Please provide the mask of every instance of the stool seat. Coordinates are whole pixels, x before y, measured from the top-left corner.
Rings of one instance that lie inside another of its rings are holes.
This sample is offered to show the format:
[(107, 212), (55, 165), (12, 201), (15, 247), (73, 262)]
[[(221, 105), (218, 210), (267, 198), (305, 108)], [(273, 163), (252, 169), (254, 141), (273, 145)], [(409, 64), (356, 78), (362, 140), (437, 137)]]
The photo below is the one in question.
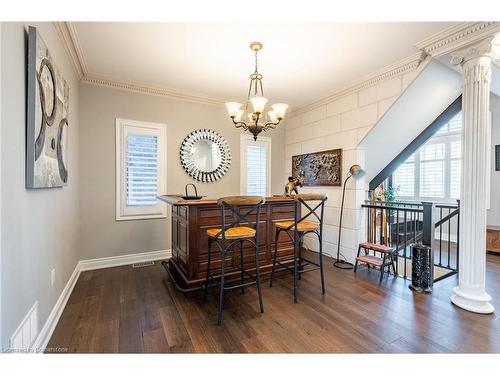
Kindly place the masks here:
[[(255, 237), (256, 231), (252, 228), (240, 226), (236, 227), (228, 228), (225, 232), (225, 238), (230, 239), (240, 239), (251, 238)], [(220, 228), (211, 228), (207, 230), (207, 235), (214, 238), (217, 237), (221, 238), (222, 237)]]
[(395, 250), (394, 249), (390, 247), (385, 245), (372, 243), (366, 242), (362, 243), (361, 242), (359, 246), (363, 248), (373, 250), (382, 253), (391, 253)]
[[(313, 221), (303, 220), (303, 221), (298, 223), (298, 232), (301, 232), (317, 230), (320, 228), (320, 224), (317, 222)], [(286, 230), (289, 226), (291, 228), (288, 230), (295, 230), (294, 223), (296, 222), (289, 220), (291, 221), (281, 221), (274, 224), (278, 228)]]

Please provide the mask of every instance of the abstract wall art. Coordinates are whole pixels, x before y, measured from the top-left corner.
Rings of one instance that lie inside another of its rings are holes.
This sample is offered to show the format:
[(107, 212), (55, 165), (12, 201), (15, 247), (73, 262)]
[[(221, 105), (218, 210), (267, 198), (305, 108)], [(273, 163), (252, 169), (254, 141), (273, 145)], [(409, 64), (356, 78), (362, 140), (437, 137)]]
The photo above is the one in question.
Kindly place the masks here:
[(29, 27), (28, 44), (28, 74), (26, 144), (26, 188), (45, 188), (60, 187), (66, 184), (68, 179), (67, 160), (69, 89), (68, 85), (63, 77), (49, 52), (48, 48), (35, 27)]
[(292, 173), (293, 177), (302, 180), (304, 186), (341, 186), (342, 149), (331, 150), (294, 156), (292, 158)]

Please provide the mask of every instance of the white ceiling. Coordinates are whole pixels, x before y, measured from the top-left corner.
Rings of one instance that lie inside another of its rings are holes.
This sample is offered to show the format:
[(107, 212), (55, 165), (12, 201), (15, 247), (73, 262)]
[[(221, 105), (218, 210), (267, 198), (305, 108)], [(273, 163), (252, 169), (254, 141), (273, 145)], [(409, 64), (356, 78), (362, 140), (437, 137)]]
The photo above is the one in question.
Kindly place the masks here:
[(168, 87), (224, 99), (243, 101), (246, 97), (250, 74), (253, 70), (254, 57), (248, 46), (251, 41), (257, 40), (263, 42), (264, 47), (259, 56), (259, 70), (264, 76), (264, 91), (271, 102), (284, 102), (293, 106), (305, 104), (329, 94), (336, 89), (417, 52), (414, 46), (417, 42), (449, 27), (455, 23), (435, 22), (384, 23), (280, 23), (272, 24), (240, 23), (236, 24), (226, 23), (197, 24), (193, 23), (141, 23), (79, 22), (74, 24), (89, 74), (97, 75), (114, 80), (123, 80)]

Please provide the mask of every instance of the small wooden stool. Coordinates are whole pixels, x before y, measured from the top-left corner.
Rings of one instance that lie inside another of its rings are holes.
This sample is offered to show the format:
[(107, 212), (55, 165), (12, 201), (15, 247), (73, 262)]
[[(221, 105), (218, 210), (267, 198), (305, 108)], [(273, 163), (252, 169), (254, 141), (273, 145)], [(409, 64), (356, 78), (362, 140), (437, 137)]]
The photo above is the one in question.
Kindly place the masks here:
[[(392, 248), (385, 245), (366, 242), (359, 244), (358, 251), (354, 268), (354, 272), (358, 271), (357, 270), (358, 262), (364, 263), (370, 266), (375, 266), (380, 268), (380, 281), (382, 280), (386, 267), (392, 267), (395, 276), (397, 275), (394, 264), (394, 255), (396, 252), (396, 250)], [(369, 250), (383, 254), (383, 258), (373, 255), (369, 255)], [(364, 249), (365, 255), (361, 255), (361, 250)]]

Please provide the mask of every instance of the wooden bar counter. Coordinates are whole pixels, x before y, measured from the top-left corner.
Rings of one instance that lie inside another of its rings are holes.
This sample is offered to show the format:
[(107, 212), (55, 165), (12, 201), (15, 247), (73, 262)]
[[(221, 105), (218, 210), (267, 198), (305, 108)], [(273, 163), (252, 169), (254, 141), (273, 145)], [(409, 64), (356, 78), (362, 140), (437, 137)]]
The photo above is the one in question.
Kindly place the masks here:
[[(206, 231), (210, 228), (221, 228), (221, 210), (217, 203), (217, 199), (185, 200), (175, 195), (165, 195), (157, 198), (172, 206), (171, 220), (172, 232), (172, 258), (163, 264), (179, 290), (187, 292), (199, 289), (205, 279), (208, 257), (208, 239)], [(271, 271), (273, 257), (275, 229), (275, 222), (294, 219), (295, 200), (287, 197), (268, 197), (261, 209), (259, 231), (259, 258), (261, 272)], [(293, 255), (293, 245), (288, 236), (283, 232), (278, 239), (278, 256)], [(244, 263), (249, 272), (255, 269), (254, 249), (247, 242), (245, 246)], [(237, 267), (240, 261), (239, 252), (230, 250), (226, 257), (225, 267)], [(220, 258), (218, 248), (215, 244), (212, 249), (211, 269), (220, 269)], [(231, 223), (231, 214), (227, 211), (226, 222)]]

